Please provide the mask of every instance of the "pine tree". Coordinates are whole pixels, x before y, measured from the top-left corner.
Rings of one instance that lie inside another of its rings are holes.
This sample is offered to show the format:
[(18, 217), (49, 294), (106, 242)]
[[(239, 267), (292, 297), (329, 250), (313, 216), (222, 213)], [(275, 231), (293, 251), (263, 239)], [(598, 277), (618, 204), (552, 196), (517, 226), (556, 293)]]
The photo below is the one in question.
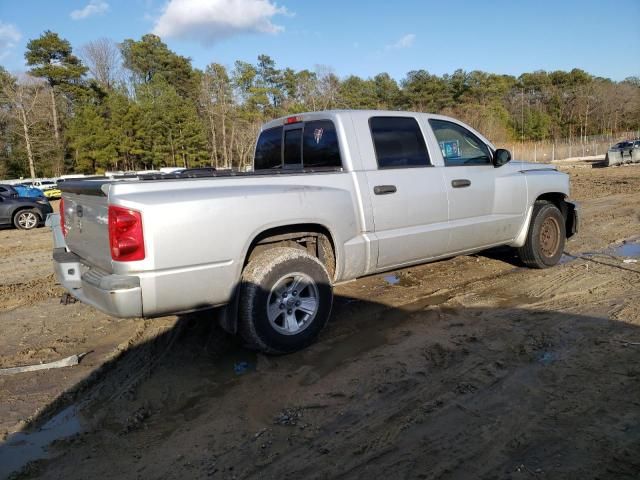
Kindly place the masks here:
[(61, 141), (60, 122), (56, 100), (57, 91), (61, 87), (71, 87), (79, 82), (87, 70), (78, 58), (72, 54), (72, 48), (68, 41), (60, 38), (57, 33), (46, 31), (39, 38), (30, 40), (27, 45), (25, 56), (28, 65), (32, 67), (30, 71), (31, 75), (45, 79), (49, 85), (49, 90), (53, 123), (53, 130), (58, 156), (55, 166), (55, 175), (61, 175), (64, 163), (64, 153)]

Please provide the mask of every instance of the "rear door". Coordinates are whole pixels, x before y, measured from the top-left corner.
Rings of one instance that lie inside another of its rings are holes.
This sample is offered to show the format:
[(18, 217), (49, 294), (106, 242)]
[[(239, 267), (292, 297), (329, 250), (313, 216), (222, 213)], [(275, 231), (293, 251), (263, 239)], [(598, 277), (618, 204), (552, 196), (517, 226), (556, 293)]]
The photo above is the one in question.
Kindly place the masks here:
[(526, 208), (526, 180), (520, 172), (507, 168), (494, 168), (492, 161), (492, 151), (480, 138), (471, 131), (458, 123), (439, 119), (430, 119), (429, 123), (440, 149), (444, 164), (444, 184), (448, 194), (450, 231), (449, 252), (453, 253), (509, 241), (514, 238), (521, 226)]
[(374, 157), (374, 162), (367, 158), (365, 164), (378, 165), (376, 170), (369, 169), (366, 174), (373, 211), (375, 236), (378, 246), (377, 268), (381, 270), (439, 256), (446, 252), (448, 240), (447, 223), (448, 219), (447, 198), (443, 182), (442, 169), (432, 164), (421, 127), (413, 116), (374, 116), (369, 119), (370, 135), (365, 145), (361, 145), (361, 155)]

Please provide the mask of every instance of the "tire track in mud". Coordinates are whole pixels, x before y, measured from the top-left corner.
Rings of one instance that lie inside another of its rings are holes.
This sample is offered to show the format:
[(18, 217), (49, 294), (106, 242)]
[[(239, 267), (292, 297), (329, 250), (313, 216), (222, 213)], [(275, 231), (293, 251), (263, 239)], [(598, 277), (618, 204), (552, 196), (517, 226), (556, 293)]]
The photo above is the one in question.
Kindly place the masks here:
[(25, 305), (42, 301), (54, 297), (61, 296), (64, 292), (63, 288), (56, 283), (55, 275), (52, 274), (45, 277), (32, 280), (25, 282), (0, 285), (0, 313), (6, 312)]

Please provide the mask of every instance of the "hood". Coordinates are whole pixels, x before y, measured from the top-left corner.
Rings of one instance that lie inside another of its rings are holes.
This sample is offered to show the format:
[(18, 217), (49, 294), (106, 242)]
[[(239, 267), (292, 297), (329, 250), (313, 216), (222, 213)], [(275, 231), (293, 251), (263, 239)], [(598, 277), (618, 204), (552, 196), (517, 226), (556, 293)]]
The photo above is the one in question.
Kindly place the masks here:
[(519, 161), (512, 161), (508, 163), (514, 170), (524, 171), (545, 170), (550, 170), (557, 171), (557, 167), (554, 165), (546, 163), (539, 163)]

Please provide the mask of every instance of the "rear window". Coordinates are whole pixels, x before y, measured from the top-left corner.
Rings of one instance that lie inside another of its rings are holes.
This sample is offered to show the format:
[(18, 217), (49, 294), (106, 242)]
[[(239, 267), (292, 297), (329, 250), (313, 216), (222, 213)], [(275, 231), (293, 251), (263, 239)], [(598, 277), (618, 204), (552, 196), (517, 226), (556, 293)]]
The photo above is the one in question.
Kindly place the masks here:
[(266, 130), (261, 133), (257, 143), (254, 161), (254, 170), (261, 170), (279, 168), (300, 168), (317, 169), (328, 168), (333, 169), (342, 167), (336, 129), (332, 121), (328, 120), (315, 120), (297, 124), (293, 128), (289, 127), (285, 130), (281, 127), (277, 127)]
[(430, 162), (424, 139), (416, 120), (410, 117), (371, 117), (369, 123), (379, 168), (400, 168), (429, 166)]
[(276, 127), (263, 131), (260, 135), (257, 143), (253, 169), (258, 170), (266, 169), (281, 168), (281, 157), (282, 135), (283, 127)]

